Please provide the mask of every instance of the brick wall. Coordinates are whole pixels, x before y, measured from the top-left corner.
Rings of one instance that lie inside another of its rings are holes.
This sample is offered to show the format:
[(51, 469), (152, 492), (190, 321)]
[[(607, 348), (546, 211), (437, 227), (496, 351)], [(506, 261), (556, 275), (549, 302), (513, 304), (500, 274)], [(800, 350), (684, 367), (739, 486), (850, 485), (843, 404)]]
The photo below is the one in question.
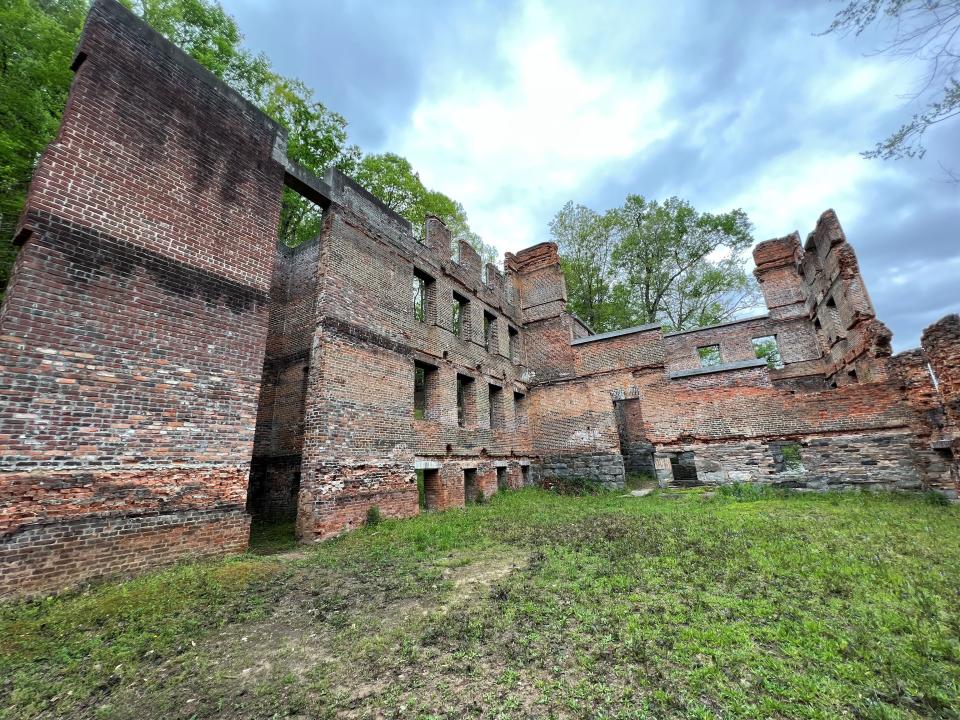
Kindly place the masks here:
[[(22, 246), (0, 317), (0, 594), (37, 594), (106, 574), (132, 572), (182, 557), (236, 551), (246, 546), (250, 512), (273, 520), (294, 517), (301, 540), (318, 540), (361, 525), (371, 507), (392, 518), (420, 512), (416, 470), (423, 471), (427, 508), (440, 510), (525, 484), (578, 476), (619, 488), (626, 472), (655, 472), (662, 483), (755, 481), (806, 487), (957, 490), (960, 321), (955, 314), (926, 329), (922, 349), (890, 357), (890, 333), (876, 318), (853, 252), (832, 210), (824, 213), (803, 245), (796, 234), (757, 245), (754, 256), (768, 314), (666, 336), (657, 324), (597, 335), (569, 311), (556, 244), (544, 243), (507, 256), (502, 273), (431, 217), (418, 229), (335, 170), (319, 182), (284, 159), (285, 137), (271, 121), (112, 0), (94, 2), (76, 61), (78, 71), (59, 135), (40, 160), (18, 237)], [(326, 208), (320, 238), (296, 250), (275, 248), (281, 190), (285, 180)], [(754, 356), (753, 338), (775, 335), (785, 367), (772, 370)], [(701, 368), (697, 347), (719, 345), (721, 366)], [(425, 370), (424, 409), (414, 411), (417, 367)], [(414, 278), (424, 281), (424, 317), (414, 315)], [(465, 414), (458, 411), (458, 378), (464, 379)]]
[[(753, 256), (770, 314), (663, 336), (656, 326), (580, 338), (574, 335), (575, 320), (565, 311), (563, 289), (552, 289), (554, 333), (539, 332), (537, 356), (546, 365), (532, 394), (534, 451), (543, 457), (543, 478), (584, 476), (615, 487), (637, 456), (649, 468), (650, 449), (661, 480), (687, 482), (696, 475), (703, 482), (761, 481), (817, 488), (854, 486), (889, 489), (946, 488), (951, 463), (931, 443), (930, 417), (942, 409), (942, 402), (912, 363), (889, 357), (889, 332), (876, 320), (853, 254), (832, 211), (824, 213), (803, 249), (797, 234), (758, 245)], [(775, 468), (778, 442), (788, 442), (804, 450), (805, 470), (785, 480)], [(757, 359), (753, 338), (775, 335), (784, 367), (773, 370)], [(543, 250), (534, 253), (536, 278), (563, 283), (556, 260)], [(720, 367), (702, 367), (697, 348), (718, 344), (722, 358)], [(561, 374), (550, 367), (551, 358), (561, 358)]]
[[(461, 243), (454, 259), (449, 232), (437, 218), (428, 218), (421, 243), (407, 223), (347, 178), (333, 171), (328, 177), (333, 197), (319, 241), (319, 269), (305, 423), (297, 531), (304, 540), (320, 539), (362, 524), (368, 508), (376, 504), (385, 516), (404, 517), (418, 512), (415, 465), (437, 471), (431, 492), (432, 508), (463, 506), (463, 469), (476, 470), (478, 486), (487, 495), (497, 490), (496, 463), (520, 476), (520, 460), (529, 464), (529, 427), (524, 410), (529, 389), (525, 359), (530, 345), (522, 335), (516, 272), (484, 268), (471, 246)], [(417, 364), (427, 370), (426, 405), (422, 419), (414, 414), (414, 377)], [(472, 379), (468, 389), (471, 411), (462, 427), (458, 422), (457, 375)], [(412, 293), (415, 275), (426, 280), (424, 319), (415, 318)], [(458, 331), (452, 315), (456, 297), (465, 302)], [(493, 318), (489, 340), (484, 336), (484, 314)], [(496, 388), (497, 405), (490, 411), (490, 386)], [(516, 335), (511, 352), (511, 329)], [(514, 397), (522, 398), (519, 412)]]
[(270, 157), (279, 131), (270, 121), (118, 5), (104, 0), (93, 4), (79, 49), (77, 72), (59, 134), (43, 154), (29, 192), (19, 238), (23, 245), (0, 317), (0, 594), (43, 592), (103, 574), (133, 570), (188, 554), (222, 553), (244, 547), (248, 524), (243, 512), (267, 322), (267, 302), (283, 173)]
[(951, 314), (925, 329), (922, 338), (922, 347), (936, 377), (940, 396), (943, 401), (949, 427), (960, 433), (960, 314)]
[(932, 449), (939, 461), (950, 465), (950, 480), (944, 479), (943, 486), (949, 486), (954, 497), (960, 497), (960, 314), (951, 314), (925, 329), (922, 338), (923, 353), (937, 381), (936, 391), (943, 408), (943, 423), (939, 434), (933, 438)]
[(319, 271), (319, 240), (315, 240), (295, 248), (279, 246), (272, 278), (269, 326), (259, 402), (247, 505), (247, 511), (256, 517), (272, 521), (295, 520), (301, 473), (301, 461), (310, 353), (315, 328), (316, 278)]

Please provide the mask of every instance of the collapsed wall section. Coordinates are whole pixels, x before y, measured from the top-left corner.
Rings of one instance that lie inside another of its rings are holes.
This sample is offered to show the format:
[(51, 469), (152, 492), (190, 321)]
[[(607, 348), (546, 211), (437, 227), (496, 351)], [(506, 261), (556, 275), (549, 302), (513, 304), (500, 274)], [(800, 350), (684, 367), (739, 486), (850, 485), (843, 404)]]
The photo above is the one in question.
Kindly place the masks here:
[(267, 302), (284, 173), (270, 155), (284, 141), (271, 121), (117, 3), (99, 0), (91, 7), (75, 63), (76, 75), (58, 136), (42, 155), (28, 196), (18, 239), (22, 244), (0, 318), (0, 594), (47, 592), (104, 574), (132, 571), (187, 555), (231, 552), (246, 547), (249, 526), (244, 506), (267, 324)]

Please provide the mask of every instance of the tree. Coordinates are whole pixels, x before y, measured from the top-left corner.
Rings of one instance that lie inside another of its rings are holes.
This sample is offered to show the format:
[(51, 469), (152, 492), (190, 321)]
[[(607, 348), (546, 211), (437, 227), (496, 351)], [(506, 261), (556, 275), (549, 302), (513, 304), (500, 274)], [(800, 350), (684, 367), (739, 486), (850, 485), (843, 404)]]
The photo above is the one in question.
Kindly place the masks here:
[[(355, 145), (348, 145), (347, 122), (340, 114), (330, 111), (321, 103), (313, 100), (313, 93), (302, 81), (273, 76), (266, 91), (262, 106), (265, 112), (288, 131), (287, 156), (317, 175), (322, 175), (328, 167), (336, 167), (349, 175), (355, 170), (360, 157), (360, 149)], [(288, 245), (295, 246), (314, 237), (319, 233), (322, 216), (322, 209), (287, 187), (284, 192), (278, 237)]]
[[(9, 0), (0, 6), (0, 221), (0, 291), (5, 288), (15, 251), (9, 241), (22, 208), (26, 191), (40, 153), (56, 134), (72, 77), (70, 64), (88, 6), (86, 0)], [(312, 90), (302, 82), (275, 73), (265, 55), (252, 53), (243, 46), (243, 37), (234, 19), (217, 3), (210, 0), (122, 0), (134, 12), (285, 128), (288, 133), (288, 157), (319, 176), (331, 165), (351, 175), (357, 170), (361, 155), (359, 147), (348, 143), (347, 120), (314, 99)], [(389, 195), (405, 185), (414, 185), (415, 202), (403, 211), (418, 227), (425, 212), (436, 214), (448, 223), (456, 237), (466, 239), (489, 257), (497, 254), (470, 230), (463, 207), (443, 194), (425, 190), (408, 162), (384, 179), (373, 193)], [(320, 209), (291, 190), (284, 190), (279, 237), (291, 246), (317, 235), (321, 219)]]
[(754, 339), (753, 344), (757, 358), (765, 360), (769, 368), (774, 369), (778, 369), (783, 367), (782, 359), (776, 339), (773, 337), (765, 337), (767, 338)]
[(466, 212), (461, 204), (440, 192), (427, 189), (409, 161), (401, 156), (390, 152), (381, 154), (367, 154), (359, 163), (356, 169), (355, 179), (366, 189), (378, 198), (390, 209), (398, 213), (410, 222), (416, 232), (422, 231), (425, 215), (435, 215), (444, 221), (451, 233), (454, 253), (458, 253), (457, 244), (460, 240), (468, 242), (478, 253), (484, 262), (496, 263), (498, 254), (495, 248), (483, 242), (481, 238), (470, 229)]
[[(913, 99), (923, 99), (926, 107), (883, 141), (877, 143), (874, 149), (861, 154), (867, 158), (894, 159), (925, 156), (924, 135), (933, 126), (960, 116), (960, 0), (851, 0), (835, 17), (830, 26), (821, 34), (838, 33), (860, 35), (872, 25), (892, 27), (893, 38), (876, 52), (883, 54), (920, 59), (927, 67), (921, 86), (913, 93)], [(957, 176), (951, 172), (951, 178), (957, 182)]]
[(672, 330), (682, 330), (727, 321), (742, 311), (756, 305), (758, 296), (756, 283), (744, 268), (746, 253), (753, 243), (752, 226), (744, 212), (740, 208), (721, 214), (699, 213), (688, 202), (672, 197), (662, 202), (645, 200), (642, 196), (630, 195), (617, 213), (621, 239), (613, 255), (613, 260), (623, 273), (626, 297), (635, 321), (641, 323), (660, 322)]
[(207, 0), (121, 0), (125, 4), (165, 37), (255, 104), (262, 104), (264, 92), (276, 78), (265, 55), (252, 53), (242, 46), (243, 37), (235, 20), (218, 3)]
[(557, 243), (568, 292), (568, 305), (572, 312), (587, 323), (594, 331), (601, 332), (621, 328), (630, 324), (629, 308), (625, 302), (613, 268), (613, 253), (618, 243), (617, 217), (612, 210), (602, 215), (582, 205), (575, 205), (572, 201), (565, 204), (551, 221), (549, 226), (552, 239)]
[(0, 294), (5, 287), (16, 250), (10, 241), (39, 155), (56, 133), (72, 77), (70, 65), (74, 48), (86, 11), (85, 0), (9, 0), (0, 6)]
[[(261, 109), (288, 131), (287, 156), (315, 174), (322, 175), (328, 167), (334, 166), (348, 173), (353, 171), (360, 156), (360, 148), (348, 144), (346, 119), (313, 99), (313, 91), (300, 80), (285, 77), (274, 72), (263, 54), (255, 55), (242, 46), (243, 37), (234, 19), (218, 4), (203, 0), (127, 0), (130, 7), (153, 27)], [(279, 238), (288, 245), (297, 245), (317, 235), (322, 221), (321, 209), (292, 190), (284, 189), (279, 230)]]
[(630, 195), (622, 206), (602, 214), (569, 202), (557, 213), (550, 225), (552, 238), (558, 243), (568, 291), (569, 308), (599, 332), (658, 321), (668, 329), (679, 330), (721, 322), (756, 304), (759, 296), (754, 279), (744, 270), (745, 254), (752, 243), (751, 224), (741, 209), (717, 215), (697, 212), (690, 204), (675, 197), (662, 202), (648, 201), (637, 195)]

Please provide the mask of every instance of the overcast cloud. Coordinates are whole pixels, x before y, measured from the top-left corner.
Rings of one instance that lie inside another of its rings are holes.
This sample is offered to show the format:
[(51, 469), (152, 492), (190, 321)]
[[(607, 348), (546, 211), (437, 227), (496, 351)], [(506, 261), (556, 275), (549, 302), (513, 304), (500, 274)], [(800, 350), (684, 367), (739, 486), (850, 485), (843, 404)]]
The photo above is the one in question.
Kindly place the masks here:
[(426, 184), (463, 202), (475, 230), (502, 251), (515, 251), (548, 238), (547, 221), (569, 198), (600, 210), (620, 204), (628, 192), (655, 198), (679, 195), (705, 211), (743, 207), (754, 223), (757, 242), (798, 230), (805, 238), (823, 209), (834, 208), (856, 250), (879, 316), (894, 330), (897, 351), (918, 345), (921, 329), (947, 312), (960, 312), (960, 185), (946, 183), (940, 164), (960, 170), (960, 121), (931, 132), (925, 160), (890, 162), (862, 159), (858, 154), (895, 129), (918, 108), (904, 100), (923, 70), (914, 63), (870, 55), (879, 38), (816, 37), (840, 6), (835, 3), (685, 1), (667, 3), (499, 2), (270, 2), (266, 0), (223, 0), (237, 18), (251, 48), (266, 53), (282, 73), (300, 77), (315, 89), (319, 100), (349, 119), (351, 139), (369, 152), (394, 151), (409, 158)]

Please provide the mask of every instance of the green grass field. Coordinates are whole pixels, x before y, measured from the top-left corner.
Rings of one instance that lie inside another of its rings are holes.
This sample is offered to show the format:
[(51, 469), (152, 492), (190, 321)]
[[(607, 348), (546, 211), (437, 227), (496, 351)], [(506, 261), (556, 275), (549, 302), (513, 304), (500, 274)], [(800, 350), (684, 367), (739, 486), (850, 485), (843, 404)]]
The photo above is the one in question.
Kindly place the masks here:
[(130, 581), (101, 584), (82, 592), (36, 602), (0, 605), (0, 718), (270, 718), (274, 717), (567, 718), (960, 718), (960, 510), (916, 497), (857, 495), (773, 495), (748, 491), (674, 498), (566, 497), (528, 489), (496, 497), (485, 505), (377, 525), (311, 548), (293, 547), (268, 528), (257, 529), (266, 553), (188, 564)]

